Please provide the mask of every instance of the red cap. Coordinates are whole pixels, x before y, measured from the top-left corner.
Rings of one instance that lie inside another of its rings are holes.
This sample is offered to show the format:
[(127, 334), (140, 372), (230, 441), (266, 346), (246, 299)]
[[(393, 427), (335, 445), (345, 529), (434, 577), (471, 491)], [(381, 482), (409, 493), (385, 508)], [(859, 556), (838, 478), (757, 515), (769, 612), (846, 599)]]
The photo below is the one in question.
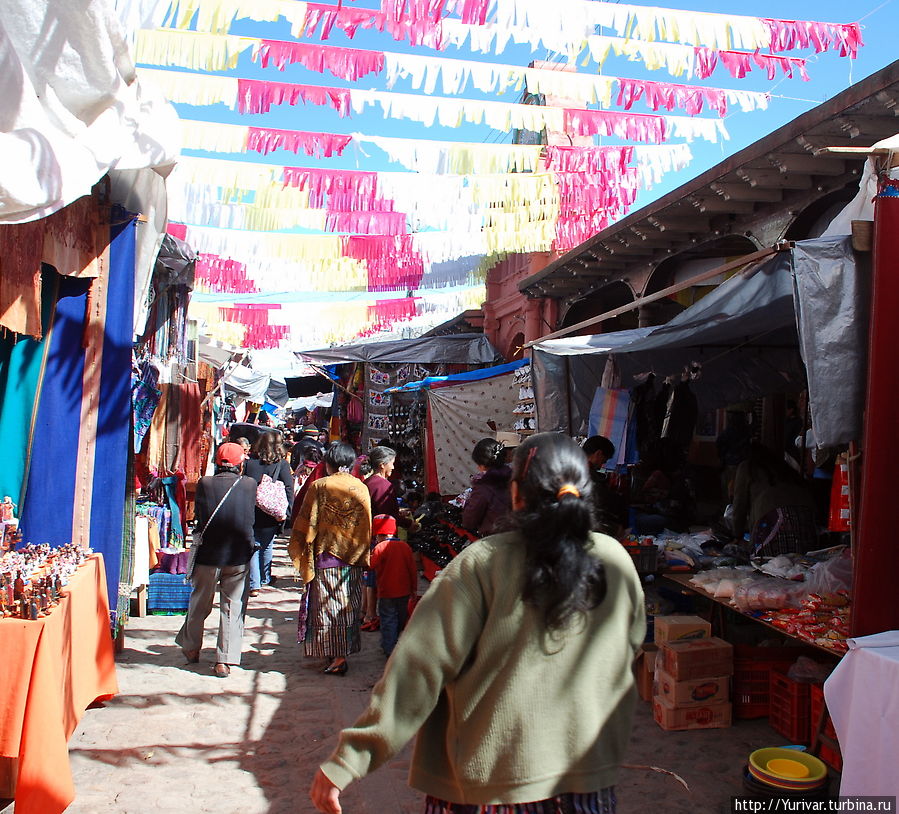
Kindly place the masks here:
[(220, 466), (240, 466), (244, 459), (245, 455), (242, 445), (236, 443), (228, 442), (219, 446), (216, 455), (216, 463)]
[(382, 514), (374, 517), (372, 521), (372, 531), (373, 535), (395, 535), (397, 530), (396, 520), (390, 515)]

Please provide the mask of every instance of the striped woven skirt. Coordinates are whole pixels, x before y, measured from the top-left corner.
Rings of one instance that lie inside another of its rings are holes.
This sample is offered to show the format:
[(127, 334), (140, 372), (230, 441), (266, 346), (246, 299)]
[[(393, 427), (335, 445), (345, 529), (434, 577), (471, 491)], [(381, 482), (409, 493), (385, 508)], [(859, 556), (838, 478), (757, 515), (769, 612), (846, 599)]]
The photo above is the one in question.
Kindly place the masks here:
[(425, 814), (616, 814), (616, 799), (613, 786), (595, 792), (583, 793), (565, 793), (549, 799), (526, 803), (498, 804), (485, 805), (452, 803), (430, 796), (425, 797)]
[(353, 566), (316, 569), (316, 578), (306, 586), (300, 600), (298, 620), (298, 643), (303, 644), (306, 657), (335, 658), (359, 652), (361, 648), (360, 626), (362, 615), (362, 568)]

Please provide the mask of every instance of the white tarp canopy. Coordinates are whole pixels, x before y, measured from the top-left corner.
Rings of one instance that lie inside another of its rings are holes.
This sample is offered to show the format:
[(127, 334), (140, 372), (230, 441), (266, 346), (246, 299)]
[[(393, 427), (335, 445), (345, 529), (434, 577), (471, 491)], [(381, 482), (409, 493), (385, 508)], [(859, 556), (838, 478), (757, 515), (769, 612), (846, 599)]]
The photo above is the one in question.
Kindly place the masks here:
[(216, 340), (202, 334), (198, 337), (197, 348), (198, 359), (216, 368), (224, 368), (229, 362), (241, 359), (249, 352), (245, 349), (241, 348)]
[(156, 90), (138, 83), (123, 30), (111, 0), (0, 0), (0, 156), (0, 223), (26, 222), (46, 216), (89, 193), (93, 185), (111, 169), (129, 170), (172, 165), (178, 154), (180, 131), (176, 112)]
[(224, 382), (226, 390), (236, 394), (238, 402), (248, 401), (263, 405), (266, 401), (282, 407), (288, 402), (287, 388), (284, 380), (243, 365), (239, 365), (226, 375)]
[(306, 397), (298, 397), (289, 399), (284, 406), (286, 410), (290, 411), (299, 410), (304, 408), (310, 411), (318, 407), (328, 409), (332, 408), (334, 393), (332, 392)]

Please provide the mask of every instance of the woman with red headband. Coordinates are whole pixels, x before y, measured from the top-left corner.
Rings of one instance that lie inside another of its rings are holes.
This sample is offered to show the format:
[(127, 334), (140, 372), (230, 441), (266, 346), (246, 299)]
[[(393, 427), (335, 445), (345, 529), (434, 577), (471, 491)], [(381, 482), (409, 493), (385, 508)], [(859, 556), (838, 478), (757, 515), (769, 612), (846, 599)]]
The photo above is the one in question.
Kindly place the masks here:
[(513, 460), (511, 490), (514, 530), (476, 541), (452, 561), (423, 597), (391, 656), (366, 712), (340, 736), (337, 748), (315, 776), (310, 794), (318, 811), (340, 814), (339, 791), (390, 760), (417, 733), (409, 783), (426, 794), (426, 814), (516, 814), (528, 811), (577, 811), (586, 814), (612, 814), (615, 810), (614, 784), (629, 736), (635, 696), (631, 662), (646, 633), (642, 588), (630, 556), (613, 538), (592, 532), (591, 478), (585, 455), (571, 439), (558, 434), (537, 434), (518, 447)]

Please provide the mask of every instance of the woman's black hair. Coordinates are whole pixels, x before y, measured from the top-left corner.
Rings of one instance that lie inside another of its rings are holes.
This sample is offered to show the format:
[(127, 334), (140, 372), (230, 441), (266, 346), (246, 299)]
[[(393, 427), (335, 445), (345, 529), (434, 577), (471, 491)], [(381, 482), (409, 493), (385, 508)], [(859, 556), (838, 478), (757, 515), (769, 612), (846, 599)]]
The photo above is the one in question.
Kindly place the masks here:
[(506, 449), (502, 444), (491, 438), (482, 438), (475, 446), (472, 452), (472, 458), (477, 465), (492, 468), (502, 466), (505, 462)]
[(516, 484), (525, 507), (512, 515), (512, 522), (522, 531), (526, 553), (526, 575), (522, 595), (525, 602), (541, 609), (548, 630), (563, 629), (573, 617), (597, 607), (604, 599), (607, 587), (602, 562), (587, 551), (592, 545), (589, 535), (592, 523), (592, 483), (586, 456), (573, 440), (561, 434), (539, 433), (525, 440), (515, 451), (512, 466), (512, 479)]
[(373, 471), (377, 472), (382, 465), (396, 458), (397, 454), (395, 450), (389, 447), (379, 445), (372, 448), (368, 454), (368, 459)]
[(302, 465), (308, 462), (317, 463), (322, 462), (324, 451), (323, 445), (311, 438), (304, 438), (296, 443), (292, 451), (292, 455), (291, 462), (294, 468)]
[(336, 472), (342, 470), (349, 471), (353, 464), (356, 456), (352, 446), (342, 441), (334, 441), (329, 444), (324, 454), (324, 460), (327, 467), (331, 472)]

